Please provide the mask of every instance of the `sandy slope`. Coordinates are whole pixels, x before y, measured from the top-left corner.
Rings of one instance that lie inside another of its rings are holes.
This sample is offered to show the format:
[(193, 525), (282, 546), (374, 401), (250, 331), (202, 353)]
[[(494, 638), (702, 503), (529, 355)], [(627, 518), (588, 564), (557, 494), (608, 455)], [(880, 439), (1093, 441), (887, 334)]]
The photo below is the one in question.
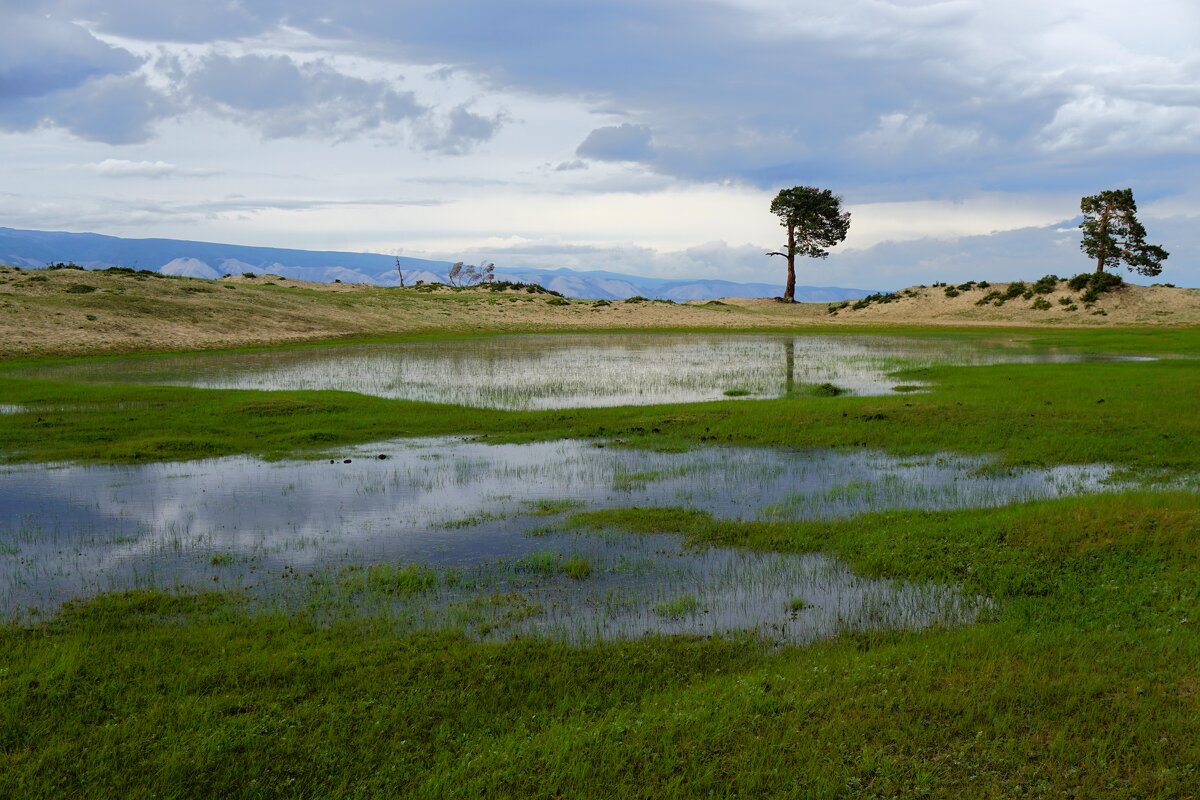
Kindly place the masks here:
[[(1032, 326), (1161, 325), (1200, 325), (1200, 290), (1168, 287), (1127, 285), (1116, 291), (1104, 294), (1093, 304), (1089, 305), (1080, 300), (1079, 293), (1070, 291), (1065, 282), (1059, 282), (1057, 291), (1027, 299), (1020, 297), (1005, 301), (1000, 307), (990, 303), (981, 306), (977, 303), (990, 291), (1005, 292), (1009, 283), (994, 283), (985, 289), (973, 288), (961, 291), (957, 297), (947, 297), (944, 287), (912, 287), (899, 293), (901, 300), (884, 304), (874, 303), (863, 309), (844, 308), (836, 312), (836, 321), (844, 323), (861, 324), (866, 323), (944, 325)], [(1037, 309), (1033, 305), (1040, 296), (1050, 303), (1050, 309)], [(1072, 305), (1064, 305), (1061, 300), (1070, 301)]]
[(0, 356), (11, 358), (25, 355), (205, 348), (317, 340), (351, 336), (381, 336), (446, 331), (466, 332), (685, 327), (745, 329), (861, 325), (1090, 326), (1135, 324), (1200, 325), (1200, 290), (1131, 286), (1104, 297), (1093, 307), (1067, 311), (1057, 298), (1076, 295), (1061, 290), (1048, 296), (1053, 308), (1044, 312), (1030, 308), (1032, 300), (1010, 300), (1001, 307), (975, 305), (983, 290), (967, 291), (955, 298), (946, 298), (942, 288), (914, 288), (898, 302), (830, 313), (826, 304), (784, 304), (771, 300), (728, 299), (718, 303), (693, 303), (564, 301), (544, 294), (434, 288), (427, 290), (312, 283), (272, 278), (210, 280), (58, 270), (24, 271), (0, 267)]

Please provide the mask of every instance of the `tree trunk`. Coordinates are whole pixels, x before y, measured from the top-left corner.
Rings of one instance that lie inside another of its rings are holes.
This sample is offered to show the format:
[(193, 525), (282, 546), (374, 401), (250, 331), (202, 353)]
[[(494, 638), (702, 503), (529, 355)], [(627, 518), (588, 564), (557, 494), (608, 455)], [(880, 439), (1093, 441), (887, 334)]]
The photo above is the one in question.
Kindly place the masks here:
[(1102, 273), (1104, 270), (1104, 264), (1107, 253), (1107, 230), (1109, 221), (1110, 209), (1106, 205), (1101, 211), (1099, 236), (1100, 248), (1095, 273)]
[(787, 225), (788, 235), (787, 262), (787, 280), (784, 295), (784, 300), (788, 302), (794, 302), (795, 284), (795, 225), (790, 223)]

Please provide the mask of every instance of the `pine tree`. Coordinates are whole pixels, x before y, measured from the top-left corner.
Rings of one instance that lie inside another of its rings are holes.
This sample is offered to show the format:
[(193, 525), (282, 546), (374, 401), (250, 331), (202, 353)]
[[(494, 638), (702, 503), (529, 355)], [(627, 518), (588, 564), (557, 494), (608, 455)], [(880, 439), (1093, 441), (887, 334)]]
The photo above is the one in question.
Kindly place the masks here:
[(841, 199), (829, 190), (803, 186), (781, 190), (771, 203), (770, 210), (780, 218), (780, 224), (787, 229), (787, 252), (770, 252), (768, 256), (784, 256), (787, 260), (787, 281), (783, 298), (788, 302), (794, 301), (795, 285), (795, 257), (798, 253), (809, 257), (824, 258), (828, 255), (827, 249), (843, 241), (846, 237), (850, 222), (850, 213), (841, 211)]
[(1167, 259), (1169, 253), (1160, 246), (1145, 243), (1146, 230), (1136, 217), (1137, 208), (1131, 188), (1121, 190), (1107, 190), (1093, 196), (1086, 196), (1081, 199), (1081, 208), (1084, 218), (1080, 226), (1083, 232), (1081, 248), (1089, 257), (1096, 259), (1096, 273), (1103, 272), (1106, 267), (1114, 269), (1124, 262), (1129, 269), (1147, 276), (1157, 276), (1162, 270), (1161, 262)]

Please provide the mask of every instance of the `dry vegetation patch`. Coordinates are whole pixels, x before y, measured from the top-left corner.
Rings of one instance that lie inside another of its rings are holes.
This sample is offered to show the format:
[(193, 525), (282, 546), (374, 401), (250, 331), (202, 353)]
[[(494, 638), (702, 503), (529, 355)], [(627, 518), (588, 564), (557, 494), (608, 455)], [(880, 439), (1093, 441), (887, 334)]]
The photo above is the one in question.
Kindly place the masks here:
[(130, 270), (83, 271), (74, 269), (34, 270), (0, 267), (0, 351), (7, 358), (31, 355), (202, 349), (359, 337), (448, 332), (515, 332), (670, 328), (747, 329), (859, 325), (969, 325), (1012, 326), (1148, 324), (1200, 325), (1200, 290), (1126, 285), (1087, 304), (1064, 284), (1029, 298), (1020, 293), (999, 305), (982, 301), (990, 292), (1008, 293), (1012, 284), (913, 287), (866, 304), (784, 303), (768, 299), (673, 302), (634, 299), (623, 301), (573, 300), (521, 286), (457, 288), (434, 284), (403, 288), (298, 281), (271, 275), (237, 276), (215, 280), (174, 277)]

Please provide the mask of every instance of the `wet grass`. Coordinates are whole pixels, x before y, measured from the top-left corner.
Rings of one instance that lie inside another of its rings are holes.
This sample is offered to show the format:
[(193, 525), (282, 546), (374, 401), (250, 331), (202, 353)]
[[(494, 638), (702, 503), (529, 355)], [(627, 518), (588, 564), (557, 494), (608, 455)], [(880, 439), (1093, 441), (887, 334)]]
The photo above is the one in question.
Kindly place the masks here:
[[(362, 619), (319, 625), (302, 615), (249, 614), (235, 596), (126, 593), (75, 605), (44, 627), (0, 629), (0, 794), (11, 797), (69, 794), (137, 796), (372, 796), (583, 795), (604, 797), (725, 795), (878, 797), (882, 796), (1189, 797), (1200, 776), (1200, 638), (1193, 632), (1200, 609), (1196, 579), (1200, 502), (1194, 494), (1132, 494), (1034, 503), (984, 512), (884, 514), (849, 522), (731, 523), (682, 512), (632, 510), (576, 520), (648, 531), (676, 530), (697, 541), (801, 551), (816, 547), (838, 553), (862, 570), (917, 579), (954, 579), (1000, 600), (991, 623), (913, 633), (857, 633), (803, 648), (770, 649), (752, 640), (656, 638), (578, 648), (540, 639), (481, 644), (455, 632), (396, 636), (385, 622)], [(477, 601), (526, 614), (523, 604), (498, 597)]]
[[(0, 796), (244, 797), (423, 796), (1193, 797), (1200, 778), (1200, 501), (1195, 492), (1118, 492), (981, 510), (888, 512), (834, 521), (730, 521), (687, 509), (621, 509), (571, 515), (576, 527), (681, 535), (692, 544), (835, 554), (865, 575), (958, 584), (997, 601), (986, 623), (914, 632), (860, 631), (803, 647), (772, 648), (757, 639), (658, 637), (580, 647), (542, 638), (480, 643), (459, 629), (400, 635), (387, 617), (328, 619), (253, 611), (237, 594), (120, 593), (72, 605), (43, 625), (0, 627)], [(1009, 464), (1107, 463), (1166, 475), (1198, 469), (1200, 371), (1188, 360), (1150, 363), (1038, 365), (927, 369), (899, 380), (933, 384), (928, 393), (879, 398), (834, 397), (554, 412), (480, 412), (326, 392), (256, 393), (0, 380), (0, 400), (34, 411), (0, 415), (0, 448), (14, 461), (57, 459), (132, 462), (245, 452), (279, 455), (316, 452), (394, 436), (463, 433), (508, 440), (593, 436), (676, 450), (719, 441), (764, 445), (874, 447), (898, 453), (996, 452)], [(1050, 344), (1144, 354), (1197, 352), (1198, 332), (1131, 330), (1044, 334)], [(543, 613), (519, 597), (497, 591), (457, 609), (464, 620)]]
[(1027, 364), (926, 368), (904, 376), (933, 384), (929, 392), (887, 397), (796, 397), (774, 400), (733, 400), (703, 404), (518, 412), (466, 410), (460, 407), (390, 400), (340, 392), (206, 390), (168, 387), (85, 385), (0, 377), (0, 400), (27, 411), (0, 415), (0, 450), (8, 461), (72, 461), (126, 463), (178, 460), (246, 453), (272, 458), (336, 454), (338, 448), (400, 436), (458, 434), (486, 437), (487, 441), (522, 441), (596, 437), (653, 449), (681, 449), (712, 443), (807, 447), (872, 447), (903, 454), (953, 450), (965, 453), (997, 453), (1006, 463), (1110, 463), (1137, 468), (1190, 469), (1200, 462), (1192, 443), (1200, 439), (1200, 417), (1193, 412), (1200, 393), (1200, 370), (1190, 358), (1134, 363)]

